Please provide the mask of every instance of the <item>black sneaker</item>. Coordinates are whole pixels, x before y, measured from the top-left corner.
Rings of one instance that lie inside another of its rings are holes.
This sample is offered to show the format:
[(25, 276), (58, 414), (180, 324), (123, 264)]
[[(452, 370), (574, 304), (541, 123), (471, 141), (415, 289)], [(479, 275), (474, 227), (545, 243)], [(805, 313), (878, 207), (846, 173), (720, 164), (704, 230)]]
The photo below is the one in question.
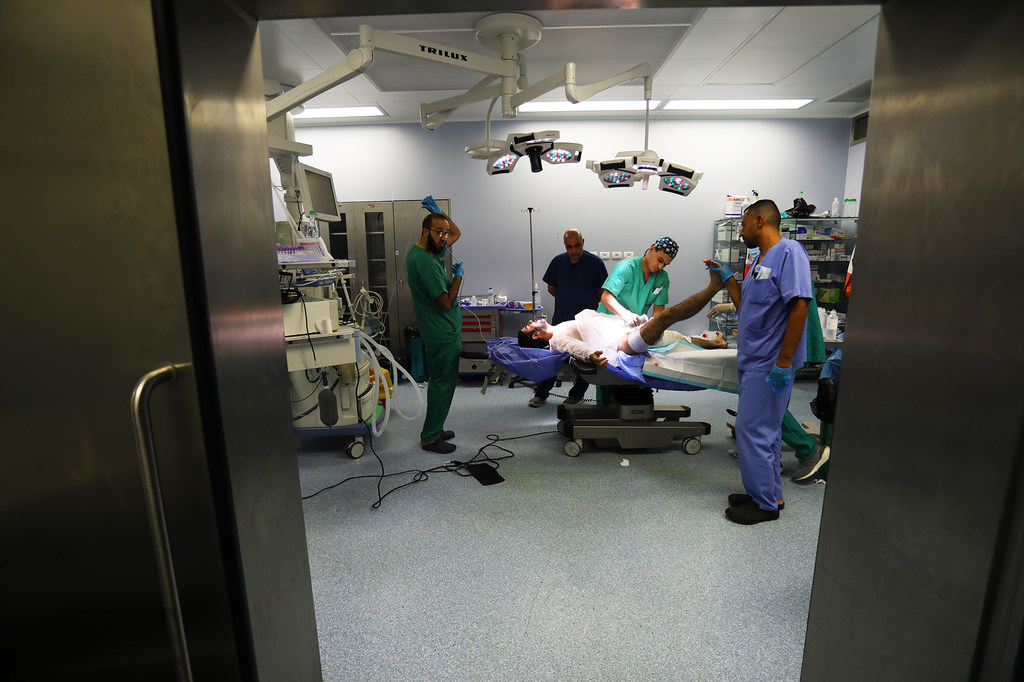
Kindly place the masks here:
[(450, 454), (456, 450), (455, 444), (439, 439), (427, 444), (421, 444), (421, 449), (440, 454)]
[(579, 404), (582, 400), (582, 398), (576, 397), (569, 395), (563, 402), (564, 405), (574, 405)]
[[(741, 506), (750, 502), (752, 502), (752, 498), (748, 494), (742, 493), (737, 493), (728, 495), (728, 502), (730, 507), (734, 507)], [(778, 500), (778, 510), (783, 510), (785, 506), (784, 500)]]
[(829, 446), (819, 446), (816, 452), (810, 457), (799, 461), (799, 466), (792, 476), (792, 480), (796, 482), (805, 482), (811, 479), (829, 459), (830, 454), (830, 450)]
[(752, 499), (746, 504), (729, 508), (725, 510), (726, 516), (733, 522), (744, 525), (751, 525), (766, 521), (777, 520), (779, 517), (779, 510), (762, 510)]

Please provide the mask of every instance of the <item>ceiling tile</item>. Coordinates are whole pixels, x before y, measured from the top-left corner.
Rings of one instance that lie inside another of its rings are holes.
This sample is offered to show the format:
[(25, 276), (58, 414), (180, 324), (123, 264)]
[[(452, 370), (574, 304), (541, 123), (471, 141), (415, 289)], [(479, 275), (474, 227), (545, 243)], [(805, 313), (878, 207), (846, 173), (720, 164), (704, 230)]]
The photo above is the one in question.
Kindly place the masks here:
[(798, 47), (758, 49), (748, 48), (744, 49), (729, 61), (707, 82), (711, 85), (738, 84), (754, 84), (770, 85), (787, 76), (814, 57), (821, 51), (817, 48)]
[(851, 33), (880, 12), (876, 6), (839, 6), (837, 7), (790, 7), (783, 10), (752, 39), (748, 46), (752, 48), (781, 48), (797, 45), (812, 47), (827, 48)]
[(763, 24), (780, 11), (781, 7), (738, 7), (734, 8), (707, 8), (700, 18), (699, 23), (726, 24), (730, 23), (741, 24)]
[(706, 80), (722, 63), (722, 59), (674, 59), (666, 62), (663, 66), (655, 75), (653, 84), (667, 86), (698, 85)]
[(729, 57), (739, 48), (760, 28), (762, 24), (709, 24), (701, 21), (687, 33), (678, 47), (672, 55), (670, 59), (704, 59), (713, 58), (724, 59)]

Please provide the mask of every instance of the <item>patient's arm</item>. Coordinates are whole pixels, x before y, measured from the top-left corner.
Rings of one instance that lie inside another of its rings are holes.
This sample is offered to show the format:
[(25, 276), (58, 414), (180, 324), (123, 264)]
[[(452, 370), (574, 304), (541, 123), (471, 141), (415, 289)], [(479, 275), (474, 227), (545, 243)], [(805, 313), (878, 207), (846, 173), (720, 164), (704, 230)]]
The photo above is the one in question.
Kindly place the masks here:
[(569, 353), (573, 358), (582, 362), (590, 362), (595, 350), (591, 348), (579, 338), (569, 333), (560, 333), (551, 337), (549, 341), (549, 346), (552, 350)]

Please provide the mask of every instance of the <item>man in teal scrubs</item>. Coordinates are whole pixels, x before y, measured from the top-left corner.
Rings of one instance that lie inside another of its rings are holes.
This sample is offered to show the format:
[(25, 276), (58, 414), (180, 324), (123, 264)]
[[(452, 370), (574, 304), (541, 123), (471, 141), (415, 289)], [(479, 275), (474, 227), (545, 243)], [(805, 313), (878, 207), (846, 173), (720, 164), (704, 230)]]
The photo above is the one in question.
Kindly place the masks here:
[[(597, 312), (616, 314), (630, 327), (639, 327), (644, 321), (641, 316), (646, 315), (653, 305), (652, 317), (664, 310), (668, 302), (669, 277), (664, 269), (678, 253), (678, 244), (670, 237), (661, 237), (651, 246), (643, 256), (626, 259), (614, 267), (602, 286), (601, 301)], [(599, 385), (596, 389), (597, 404), (608, 404), (611, 394), (609, 387)]]
[(461, 339), (462, 317), (457, 295), (463, 280), (463, 263), (454, 263), (452, 270), (453, 277), (449, 279), (442, 259), (447, 248), (460, 238), (461, 232), (450, 218), (440, 213), (431, 213), (423, 220), (421, 238), (410, 250), (407, 259), (407, 274), (421, 338), (424, 345), (428, 382), (426, 416), (420, 436), (422, 449), (447, 455), (457, 448), (448, 441), (454, 437), (454, 432), (444, 430), (444, 423), (449, 411), (457, 382)]
[(637, 326), (643, 322), (638, 319), (653, 307), (652, 317), (664, 309), (668, 301), (669, 278), (664, 269), (678, 253), (678, 244), (669, 237), (662, 237), (655, 242), (642, 257), (626, 259), (616, 265), (602, 286), (601, 301), (598, 312), (615, 314), (624, 319), (628, 326)]

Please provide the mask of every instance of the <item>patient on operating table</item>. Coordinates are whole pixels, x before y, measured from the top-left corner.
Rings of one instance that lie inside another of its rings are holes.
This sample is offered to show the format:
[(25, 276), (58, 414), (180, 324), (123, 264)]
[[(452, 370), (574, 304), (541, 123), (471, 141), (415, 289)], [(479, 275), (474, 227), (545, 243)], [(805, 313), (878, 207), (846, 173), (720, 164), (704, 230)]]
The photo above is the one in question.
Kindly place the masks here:
[[(598, 367), (605, 367), (611, 362), (615, 365), (616, 351), (621, 351), (628, 355), (645, 354), (649, 348), (664, 346), (685, 339), (684, 335), (668, 329), (672, 324), (687, 319), (700, 312), (722, 285), (720, 274), (710, 270), (710, 282), (706, 288), (681, 303), (661, 311), (638, 327), (628, 327), (621, 317), (589, 310), (581, 311), (574, 319), (555, 325), (549, 325), (543, 320), (530, 321), (517, 335), (520, 347), (549, 348), (556, 351), (568, 353), (577, 360), (590, 362)], [(692, 344), (707, 348), (725, 348), (727, 344), (721, 332), (712, 340), (694, 337), (688, 339)]]

